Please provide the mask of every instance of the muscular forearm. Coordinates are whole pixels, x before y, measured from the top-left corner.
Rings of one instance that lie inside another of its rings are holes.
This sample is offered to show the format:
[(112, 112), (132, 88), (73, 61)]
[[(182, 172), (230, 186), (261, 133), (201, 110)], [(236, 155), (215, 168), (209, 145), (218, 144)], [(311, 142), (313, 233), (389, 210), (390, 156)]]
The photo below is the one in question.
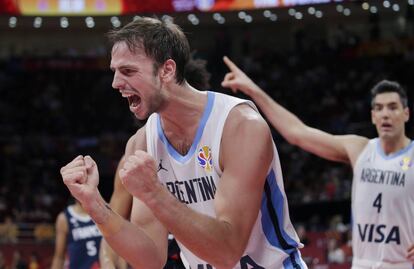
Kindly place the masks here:
[(110, 246), (106, 243), (105, 239), (104, 238), (101, 242), (100, 252), (99, 257), (100, 265), (102, 269), (125, 269), (128, 267), (127, 266), (126, 262), (115, 253)]
[[(162, 269), (166, 261), (160, 253), (160, 249), (156, 245), (153, 240), (149, 238), (146, 234), (135, 225), (124, 220), (118, 231), (112, 234), (108, 234), (104, 235), (105, 239), (114, 251), (124, 258), (133, 268), (146, 269), (150, 268), (153, 269)], [(110, 222), (117, 222), (118, 220), (111, 217)]]
[[(322, 158), (335, 161), (349, 163), (351, 158), (346, 148), (346, 145), (358, 145), (355, 143), (363, 143), (360, 145), (365, 145), (366, 140), (351, 138), (340, 140), (328, 133), (305, 125), (298, 117), (273, 100), (272, 98), (259, 88), (255, 88), (251, 95), (253, 99), (263, 112), (271, 124), (289, 143), (297, 146)], [(358, 152), (355, 156), (359, 156)]]
[(165, 261), (154, 241), (146, 235), (144, 231), (137, 226), (127, 221), (113, 211), (105, 202), (100, 195), (96, 199), (85, 208), (100, 229), (105, 240), (115, 252), (121, 256), (131, 265), (135, 268), (156, 269), (160, 269), (164, 266)]
[(182, 243), (196, 255), (216, 268), (231, 268), (238, 261), (243, 253), (245, 246), (247, 242), (241, 242), (240, 236), (234, 230), (229, 223), (203, 214), (197, 213), (180, 202), (166, 190), (161, 192), (152, 201), (148, 201), (147, 205), (153, 212), (156, 217), (162, 222), (178, 241)]

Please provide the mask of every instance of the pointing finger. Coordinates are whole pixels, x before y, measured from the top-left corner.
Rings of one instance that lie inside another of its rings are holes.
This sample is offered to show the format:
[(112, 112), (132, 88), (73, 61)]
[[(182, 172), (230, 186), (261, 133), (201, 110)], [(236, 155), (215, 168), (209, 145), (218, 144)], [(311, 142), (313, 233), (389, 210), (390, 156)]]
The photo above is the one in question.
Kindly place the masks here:
[(234, 61), (232, 61), (226, 56), (224, 56), (223, 59), (224, 62), (227, 66), (232, 72), (237, 72), (241, 71), (237, 66), (237, 65), (232, 62)]

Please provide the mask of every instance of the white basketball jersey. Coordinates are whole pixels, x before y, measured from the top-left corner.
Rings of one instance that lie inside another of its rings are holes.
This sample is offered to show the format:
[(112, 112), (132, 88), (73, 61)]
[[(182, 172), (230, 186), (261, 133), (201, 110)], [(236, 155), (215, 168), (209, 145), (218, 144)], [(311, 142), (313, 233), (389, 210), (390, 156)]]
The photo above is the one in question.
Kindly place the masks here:
[(354, 168), (354, 174), (352, 196), (353, 228), (353, 251), (354, 255), (353, 268), (376, 268), (412, 269), (413, 265), (406, 257), (408, 249), (414, 242), (414, 142), (397, 153), (386, 156), (381, 148), (379, 138), (371, 139), (360, 155)]
[[(148, 153), (152, 155), (158, 163), (158, 177), (168, 190), (179, 200), (195, 211), (214, 217), (216, 216), (214, 205), (215, 194), (222, 172), (219, 165), (219, 156), (221, 139), (224, 125), (228, 115), (232, 108), (241, 103), (245, 103), (257, 110), (251, 102), (219, 93), (207, 92), (208, 100), (192, 145), (188, 153), (184, 156), (177, 152), (168, 141), (162, 129), (159, 115), (155, 114), (151, 115), (147, 122), (146, 133)], [(282, 175), (278, 155), (274, 145), (274, 157), (263, 190), (261, 209), (252, 231), (247, 247), (240, 261), (234, 268), (241, 269), (248, 269), (307, 268), (300, 255), (298, 248), (303, 247), (290, 221), (287, 202), (284, 190)], [(185, 265), (187, 269), (213, 269), (211, 265), (196, 256), (182, 244), (178, 241)]]

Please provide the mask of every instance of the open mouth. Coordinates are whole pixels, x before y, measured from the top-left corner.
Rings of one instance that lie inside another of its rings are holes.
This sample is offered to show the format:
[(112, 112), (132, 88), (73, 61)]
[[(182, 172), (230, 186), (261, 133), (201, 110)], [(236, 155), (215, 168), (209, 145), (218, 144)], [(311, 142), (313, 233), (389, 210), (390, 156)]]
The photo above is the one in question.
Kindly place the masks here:
[(392, 125), (387, 123), (383, 123), (382, 125), (381, 123), (381, 127), (384, 129), (391, 129), (392, 127)]
[(130, 109), (136, 109), (141, 103), (141, 98), (140, 96), (133, 93), (121, 92), (122, 97), (127, 98), (129, 105)]
[(131, 95), (127, 97), (129, 105), (132, 108), (137, 108), (141, 102), (141, 98), (137, 95)]

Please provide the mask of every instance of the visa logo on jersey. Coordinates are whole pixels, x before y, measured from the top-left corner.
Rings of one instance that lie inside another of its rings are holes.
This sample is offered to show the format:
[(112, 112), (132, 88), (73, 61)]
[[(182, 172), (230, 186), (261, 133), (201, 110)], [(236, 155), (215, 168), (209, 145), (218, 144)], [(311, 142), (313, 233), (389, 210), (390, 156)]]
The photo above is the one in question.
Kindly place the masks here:
[(212, 157), (211, 150), (208, 146), (204, 146), (199, 149), (199, 150), (197, 158), (200, 165), (200, 166), (204, 168), (206, 172), (211, 172), (212, 170)]
[(357, 224), (358, 231), (361, 241), (366, 242), (379, 243), (383, 243), (387, 244), (392, 243), (399, 245), (401, 244), (400, 237), (399, 226), (393, 226), (382, 224), (361, 224)]

